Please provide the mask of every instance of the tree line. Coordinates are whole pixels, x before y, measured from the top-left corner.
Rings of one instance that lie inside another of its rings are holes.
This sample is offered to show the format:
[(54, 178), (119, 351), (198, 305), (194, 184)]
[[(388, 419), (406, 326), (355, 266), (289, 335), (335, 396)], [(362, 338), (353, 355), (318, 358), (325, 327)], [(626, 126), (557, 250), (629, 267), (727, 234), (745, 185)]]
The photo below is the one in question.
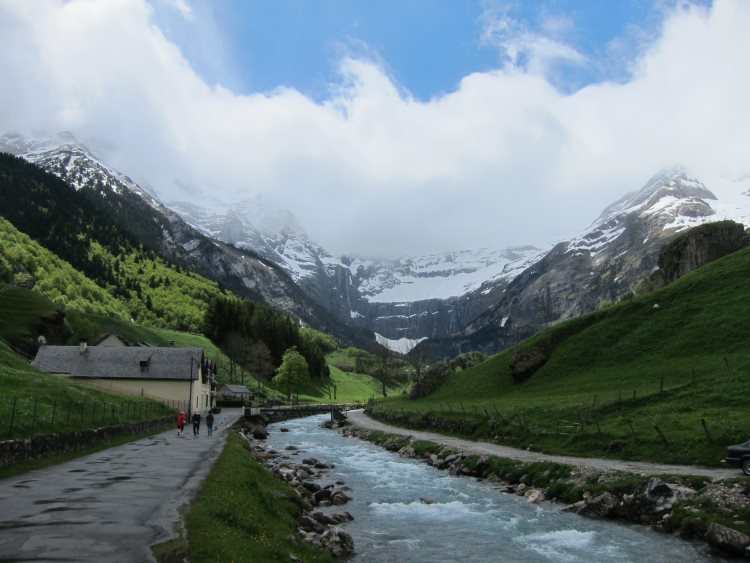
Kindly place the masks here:
[(204, 334), (210, 339), (229, 357), (240, 366), (257, 378), (268, 380), (282, 361), (285, 353), (291, 348), (296, 348), (306, 361), (311, 376), (318, 378), (325, 378), (329, 376), (329, 369), (324, 356), (335, 344), (331, 338), (312, 330), (300, 328), (298, 322), (264, 304), (242, 299), (224, 296), (215, 296), (209, 303), (204, 322)]

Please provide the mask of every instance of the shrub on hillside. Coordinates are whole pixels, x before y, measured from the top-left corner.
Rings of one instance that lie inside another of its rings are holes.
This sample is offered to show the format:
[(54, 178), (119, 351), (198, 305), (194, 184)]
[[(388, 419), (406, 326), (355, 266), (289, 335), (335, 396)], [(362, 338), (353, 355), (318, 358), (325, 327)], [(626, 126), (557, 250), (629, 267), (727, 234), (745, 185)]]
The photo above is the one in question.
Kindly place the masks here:
[(443, 361), (432, 366), (427, 370), (423, 374), (413, 385), (410, 391), (410, 399), (416, 399), (424, 397), (434, 392), (451, 372), (450, 366)]

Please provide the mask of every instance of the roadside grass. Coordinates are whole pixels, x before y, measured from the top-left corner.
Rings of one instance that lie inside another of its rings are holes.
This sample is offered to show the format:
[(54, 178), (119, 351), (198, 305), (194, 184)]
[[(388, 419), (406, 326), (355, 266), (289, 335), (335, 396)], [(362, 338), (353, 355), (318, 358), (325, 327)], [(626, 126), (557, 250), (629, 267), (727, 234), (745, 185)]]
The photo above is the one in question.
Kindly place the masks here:
[[(421, 400), (393, 397), (371, 403), (370, 412), (401, 425), (452, 428), (459, 434), (552, 453), (718, 466), (727, 445), (748, 439), (750, 412), (746, 405), (750, 390), (750, 284), (750, 249), (745, 249), (699, 269), (659, 291), (550, 328), (515, 348), (498, 354), (481, 365), (452, 374), (436, 392)], [(546, 363), (524, 383), (515, 383), (510, 366), (517, 350), (553, 340), (556, 330), (572, 333), (554, 347)]]
[(231, 432), (224, 450), (186, 513), (187, 549), (189, 560), (197, 563), (223, 561), (245, 562), (301, 560), (308, 562), (333, 562), (330, 556), (297, 538), (297, 520), (302, 510), (298, 494), (287, 484), (275, 478), (252, 458), (248, 445), (238, 434)]
[(129, 397), (100, 390), (76, 381), (39, 372), (12, 351), (4, 342), (0, 342), (0, 439), (15, 439), (127, 423), (135, 423), (170, 415), (173, 411), (159, 402), (139, 397)]

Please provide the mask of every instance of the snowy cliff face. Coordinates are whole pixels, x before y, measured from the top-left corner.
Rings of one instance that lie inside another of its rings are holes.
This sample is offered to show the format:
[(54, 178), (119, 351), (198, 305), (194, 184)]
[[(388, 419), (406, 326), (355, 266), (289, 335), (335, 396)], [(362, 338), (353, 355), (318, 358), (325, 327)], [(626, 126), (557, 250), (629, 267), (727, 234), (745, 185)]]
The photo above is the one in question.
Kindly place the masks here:
[(432, 345), (443, 354), (450, 355), (470, 349), (494, 352), (515, 344), (550, 324), (593, 311), (604, 303), (617, 301), (630, 292), (656, 269), (660, 248), (679, 233), (691, 227), (728, 218), (750, 227), (750, 197), (743, 195), (738, 183), (725, 182), (721, 188), (726, 196), (720, 199), (701, 182), (681, 168), (673, 168), (657, 174), (640, 190), (628, 195), (605, 209), (598, 219), (582, 233), (569, 241), (558, 243), (551, 251), (508, 284), (491, 307), (465, 326), (462, 332)]
[[(207, 234), (240, 247), (251, 249), (284, 269), (306, 293), (340, 318), (358, 327), (374, 331), (393, 339), (445, 336), (459, 329), (490, 305), (492, 288), (508, 283), (542, 256), (539, 249), (530, 246), (500, 250), (487, 249), (458, 251), (435, 255), (376, 260), (347, 256), (334, 256), (309, 239), (289, 211), (277, 209), (258, 199), (233, 204), (230, 209), (209, 211), (188, 203), (169, 204), (185, 221)], [(468, 303), (462, 296), (477, 291), (477, 298)]]

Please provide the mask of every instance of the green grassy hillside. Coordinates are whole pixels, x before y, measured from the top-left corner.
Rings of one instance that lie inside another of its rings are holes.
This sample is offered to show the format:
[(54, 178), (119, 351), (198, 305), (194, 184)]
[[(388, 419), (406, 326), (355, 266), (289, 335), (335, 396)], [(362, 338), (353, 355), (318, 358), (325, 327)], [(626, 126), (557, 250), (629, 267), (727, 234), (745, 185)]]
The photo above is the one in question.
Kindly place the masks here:
[(123, 249), (116, 255), (95, 241), (82, 246), (81, 251), (88, 254), (92, 263), (100, 264), (102, 269), (98, 284), (8, 222), (0, 216), (0, 272), (6, 280), (32, 286), (40, 293), (66, 308), (123, 319), (134, 319), (142, 324), (163, 328), (177, 328), (195, 332), (200, 329), (211, 298), (221, 294), (217, 284), (200, 276), (165, 263), (160, 258), (136, 249)]
[[(493, 437), (500, 442), (547, 451), (604, 457), (633, 458), (716, 465), (724, 454), (724, 446), (750, 437), (750, 280), (750, 248), (703, 267), (659, 291), (556, 326), (474, 368), (452, 374), (435, 393), (421, 400), (395, 398), (380, 402), (375, 411), (405, 423), (453, 429), (479, 437)], [(517, 383), (511, 375), (511, 364), (519, 349), (552, 347), (547, 362), (523, 383)]]
[(31, 366), (13, 351), (4, 341), (0, 340), (0, 439), (18, 438), (79, 430), (89, 428), (148, 420), (172, 414), (173, 410), (153, 400), (137, 397), (128, 397), (103, 391), (72, 380), (42, 373)]

